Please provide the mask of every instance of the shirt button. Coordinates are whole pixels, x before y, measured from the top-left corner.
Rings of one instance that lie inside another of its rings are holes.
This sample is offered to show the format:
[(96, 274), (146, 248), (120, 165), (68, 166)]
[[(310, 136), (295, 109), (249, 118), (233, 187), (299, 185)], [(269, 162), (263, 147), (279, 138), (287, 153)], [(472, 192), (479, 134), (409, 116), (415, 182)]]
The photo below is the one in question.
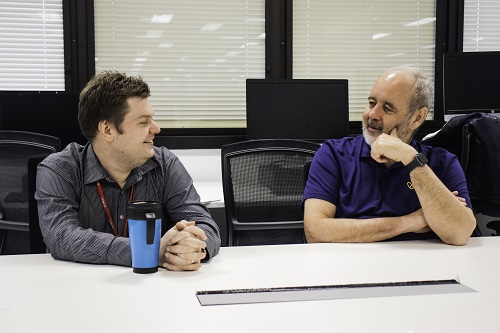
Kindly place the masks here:
[(120, 219), (123, 220), (124, 219), (124, 215), (120, 215)]

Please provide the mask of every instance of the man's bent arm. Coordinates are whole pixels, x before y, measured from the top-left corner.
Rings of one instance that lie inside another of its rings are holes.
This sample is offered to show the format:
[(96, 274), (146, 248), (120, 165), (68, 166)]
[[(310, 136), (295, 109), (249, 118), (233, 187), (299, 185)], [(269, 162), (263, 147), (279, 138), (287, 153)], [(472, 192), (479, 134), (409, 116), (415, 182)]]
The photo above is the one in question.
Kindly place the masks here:
[(307, 199), (304, 204), (304, 226), (306, 238), (309, 243), (322, 242), (374, 242), (388, 239), (407, 232), (418, 232), (429, 231), (422, 210), (418, 210), (411, 214), (399, 217), (395, 217), (363, 219), (334, 218), (336, 210), (336, 206), (326, 201), (319, 199)]
[[(429, 226), (441, 239), (444, 243), (455, 245), (464, 245), (472, 233), (476, 225), (476, 221), (471, 209), (464, 206), (455, 196), (450, 190), (457, 190), (455, 189), (448, 189), (427, 164), (417, 167), (410, 172), (410, 179), (419, 199), (426, 220)], [(417, 152), (412, 146), (401, 141), (397, 136), (396, 129), (392, 129), (390, 136), (382, 133), (372, 145), (371, 155), (378, 163), (385, 163), (389, 160), (397, 162), (401, 162), (406, 166), (413, 160)]]
[(95, 231), (89, 228), (82, 228), (79, 224), (78, 210), (80, 209), (78, 200), (76, 198), (76, 192), (70, 184), (80, 184), (74, 179), (68, 181), (46, 166), (40, 165), (38, 169), (36, 198), (38, 202), (38, 208), (41, 232), (52, 256), (57, 259), (78, 262), (101, 264), (110, 264), (126, 266), (131, 266), (131, 256), (129, 239), (102, 232)]
[(464, 245), (471, 235), (476, 225), (476, 220), (471, 209), (465, 206), (457, 200), (454, 194), (444, 185), (427, 165), (415, 168), (410, 174), (410, 178), (413, 186), (417, 194), (426, 220), (429, 226), (441, 239), (444, 243), (455, 245)]

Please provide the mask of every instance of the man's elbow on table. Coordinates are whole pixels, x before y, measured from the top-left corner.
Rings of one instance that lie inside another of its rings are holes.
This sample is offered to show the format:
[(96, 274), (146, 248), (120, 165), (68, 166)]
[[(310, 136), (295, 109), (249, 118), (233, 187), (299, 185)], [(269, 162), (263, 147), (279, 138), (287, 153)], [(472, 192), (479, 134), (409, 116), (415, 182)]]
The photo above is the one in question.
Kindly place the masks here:
[(308, 243), (313, 243), (330, 242), (334, 240), (327, 239), (328, 233), (325, 232), (325, 219), (335, 215), (335, 206), (325, 201), (318, 199), (311, 198), (306, 200), (304, 204), (304, 231), (306, 239)]
[(443, 242), (450, 245), (461, 246), (466, 245), (473, 232), (476, 227), (477, 223), (474, 215), (471, 210), (469, 213), (470, 215), (465, 218), (465, 221), (462, 221), (463, 227), (452, 230), (446, 234), (440, 235), (439, 233), (438, 235)]
[(304, 223), (304, 231), (307, 243), (317, 243), (326, 242), (318, 236), (322, 235), (321, 234), (317, 232), (316, 227), (310, 225), (314, 223), (315, 222), (311, 222), (307, 223), (305, 218)]
[(440, 237), (441, 239), (445, 244), (457, 246), (461, 246), (466, 245), (467, 242), (470, 237), (468, 236), (459, 235), (456, 235), (452, 236), (446, 236)]

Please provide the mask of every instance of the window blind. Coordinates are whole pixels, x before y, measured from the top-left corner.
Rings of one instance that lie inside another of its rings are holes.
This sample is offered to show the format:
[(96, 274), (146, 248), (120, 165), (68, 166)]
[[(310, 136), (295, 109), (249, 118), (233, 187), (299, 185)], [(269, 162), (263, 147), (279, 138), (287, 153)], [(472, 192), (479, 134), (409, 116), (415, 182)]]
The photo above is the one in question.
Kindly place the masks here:
[(62, 0), (20, 0), (18, 1), (0, 1), (0, 73), (0, 90), (19, 91), (65, 91), (64, 61), (63, 19), (62, 10)]
[(464, 52), (496, 51), (500, 51), (500, 2), (497, 0), (464, 0), (464, 26), (463, 49)]
[(265, 78), (265, 0), (220, 0), (216, 1), (194, 0), (189, 1), (179, 0), (116, 0), (112, 1), (94, 0), (95, 24), (96, 71), (112, 69), (134, 75), (141, 75), (152, 89), (150, 101), (155, 111), (155, 119), (162, 128), (246, 128), (246, 78)]
[[(382, 1), (362, 0), (293, 0), (293, 78), (329, 78), (348, 79), (349, 93), (350, 121), (360, 121), (373, 83), (385, 69), (399, 65), (418, 65), (425, 76), (434, 80), (435, 20), (435, 0), (386, 0)], [(431, 110), (429, 119), (433, 119), (433, 110)]]

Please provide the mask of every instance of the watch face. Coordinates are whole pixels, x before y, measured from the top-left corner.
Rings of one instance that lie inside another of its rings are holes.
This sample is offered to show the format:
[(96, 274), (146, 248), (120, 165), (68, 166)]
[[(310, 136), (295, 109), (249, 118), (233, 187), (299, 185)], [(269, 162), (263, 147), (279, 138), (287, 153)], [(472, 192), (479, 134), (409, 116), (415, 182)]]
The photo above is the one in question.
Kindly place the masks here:
[(415, 156), (415, 160), (417, 160), (420, 165), (423, 165), (428, 163), (428, 159), (426, 157), (423, 153), (420, 153)]

